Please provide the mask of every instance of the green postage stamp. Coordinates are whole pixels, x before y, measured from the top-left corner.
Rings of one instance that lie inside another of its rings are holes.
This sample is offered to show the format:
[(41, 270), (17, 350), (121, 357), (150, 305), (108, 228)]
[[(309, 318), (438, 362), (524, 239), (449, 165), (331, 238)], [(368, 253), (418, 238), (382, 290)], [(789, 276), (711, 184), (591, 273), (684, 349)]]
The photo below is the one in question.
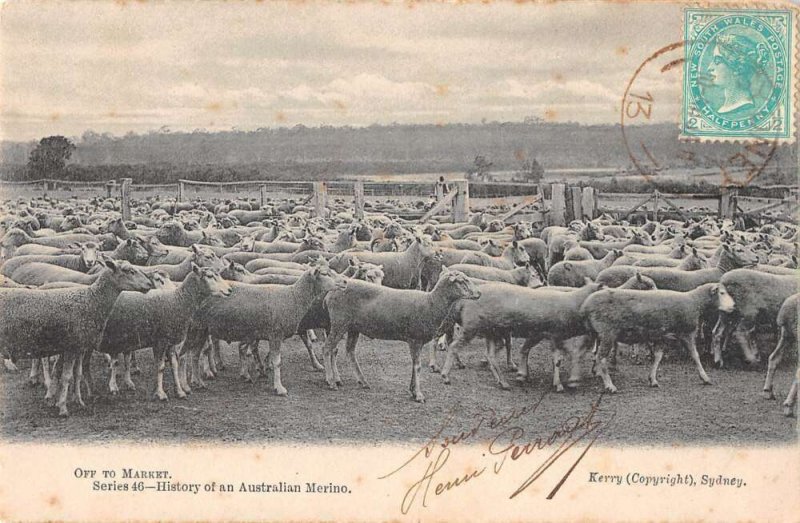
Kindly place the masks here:
[(733, 141), (761, 140), (786, 142), (794, 140), (794, 93), (796, 84), (793, 72), (795, 65), (795, 33), (793, 13), (787, 10), (770, 10), (687, 8), (684, 13), (685, 58), (683, 80), (683, 98), (681, 120), (681, 137), (691, 139)]

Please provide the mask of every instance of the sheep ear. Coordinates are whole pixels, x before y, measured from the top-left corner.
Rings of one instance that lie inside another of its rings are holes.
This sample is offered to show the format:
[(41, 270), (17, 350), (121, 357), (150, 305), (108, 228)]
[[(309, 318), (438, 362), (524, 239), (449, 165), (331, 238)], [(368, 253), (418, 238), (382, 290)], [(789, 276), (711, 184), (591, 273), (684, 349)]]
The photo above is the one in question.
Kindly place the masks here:
[(564, 265), (565, 270), (570, 271), (572, 270), (572, 264), (568, 262), (565, 262)]
[(590, 278), (585, 276), (584, 279), (584, 284), (587, 285), (593, 283), (593, 280)]
[(104, 257), (103, 261), (104, 265), (108, 268), (115, 272), (118, 270), (118, 265), (112, 260)]
[(698, 256), (698, 255), (697, 251), (695, 247), (692, 247), (692, 253), (694, 256)]
[(200, 272), (200, 267), (194, 263), (192, 261), (191, 265), (191, 269), (195, 274), (199, 274)]
[(193, 244), (192, 243), (191, 248), (194, 253), (198, 253), (200, 252), (199, 248), (197, 244)]

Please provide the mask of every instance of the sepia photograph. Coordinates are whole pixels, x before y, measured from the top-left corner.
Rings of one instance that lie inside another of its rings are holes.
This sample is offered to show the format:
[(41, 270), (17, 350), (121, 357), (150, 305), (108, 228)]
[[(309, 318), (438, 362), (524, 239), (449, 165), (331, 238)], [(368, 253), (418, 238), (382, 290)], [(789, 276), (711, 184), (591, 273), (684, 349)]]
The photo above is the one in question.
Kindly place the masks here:
[(798, 5), (786, 0), (754, 3), (609, 1), (505, 2), (8, 0), (0, 4), (0, 486), (1, 520), (396, 520), (797, 521), (800, 508), (798, 289), (800, 194), (798, 143)]

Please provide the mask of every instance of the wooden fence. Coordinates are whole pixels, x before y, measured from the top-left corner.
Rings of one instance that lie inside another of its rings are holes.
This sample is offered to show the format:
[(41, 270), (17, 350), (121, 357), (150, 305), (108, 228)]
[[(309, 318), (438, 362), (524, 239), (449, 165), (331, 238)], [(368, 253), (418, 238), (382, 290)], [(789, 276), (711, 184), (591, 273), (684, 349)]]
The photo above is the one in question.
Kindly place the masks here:
[[(0, 182), (0, 187), (40, 187), (45, 192), (66, 187), (104, 188), (107, 198), (119, 194), (122, 200), (122, 215), (129, 220), (131, 198), (134, 192), (155, 190), (174, 194), (177, 201), (191, 200), (191, 189), (215, 189), (220, 195), (244, 189), (258, 190), (261, 205), (266, 205), (272, 192), (304, 196), (301, 202), (312, 207), (314, 215), (322, 215), (331, 197), (352, 197), (354, 213), (357, 218), (364, 217), (366, 196), (398, 197), (402, 196), (435, 197), (436, 203), (427, 212), (421, 211), (403, 217), (424, 222), (434, 217), (460, 222), (467, 221), (470, 211), (470, 197), (504, 202), (509, 197), (522, 198), (498, 217), (505, 221), (513, 221), (523, 215), (530, 220), (553, 225), (564, 225), (573, 220), (592, 219), (602, 214), (609, 214), (619, 219), (626, 219), (635, 214), (644, 214), (649, 218), (656, 220), (667, 215), (684, 219), (712, 215), (732, 219), (738, 216), (759, 216), (769, 212), (771, 219), (796, 222), (799, 188), (787, 186), (771, 186), (763, 189), (782, 194), (782, 198), (768, 198), (740, 195), (736, 188), (723, 188), (720, 195), (702, 194), (666, 194), (656, 190), (648, 194), (626, 193), (599, 193), (592, 187), (580, 187), (563, 184), (478, 183), (465, 180), (447, 181), (447, 185), (405, 181), (257, 181), (211, 182), (180, 180), (175, 184), (133, 184), (130, 178), (119, 181), (79, 182), (47, 179), (25, 182)], [(712, 202), (710, 206), (696, 208), (676, 203), (677, 199)], [(607, 202), (619, 199), (624, 205), (612, 207)]]

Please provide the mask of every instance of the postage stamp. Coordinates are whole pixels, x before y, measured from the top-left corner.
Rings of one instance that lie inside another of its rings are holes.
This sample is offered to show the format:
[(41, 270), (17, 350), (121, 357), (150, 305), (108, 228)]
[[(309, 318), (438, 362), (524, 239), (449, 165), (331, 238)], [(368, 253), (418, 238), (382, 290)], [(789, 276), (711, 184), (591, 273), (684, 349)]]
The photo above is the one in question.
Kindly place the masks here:
[(687, 8), (684, 12), (684, 27), (685, 53), (681, 123), (681, 138), (729, 141), (765, 140), (794, 141), (794, 98), (795, 82), (793, 77), (794, 43), (793, 12), (780, 10), (718, 9), (713, 8)]

